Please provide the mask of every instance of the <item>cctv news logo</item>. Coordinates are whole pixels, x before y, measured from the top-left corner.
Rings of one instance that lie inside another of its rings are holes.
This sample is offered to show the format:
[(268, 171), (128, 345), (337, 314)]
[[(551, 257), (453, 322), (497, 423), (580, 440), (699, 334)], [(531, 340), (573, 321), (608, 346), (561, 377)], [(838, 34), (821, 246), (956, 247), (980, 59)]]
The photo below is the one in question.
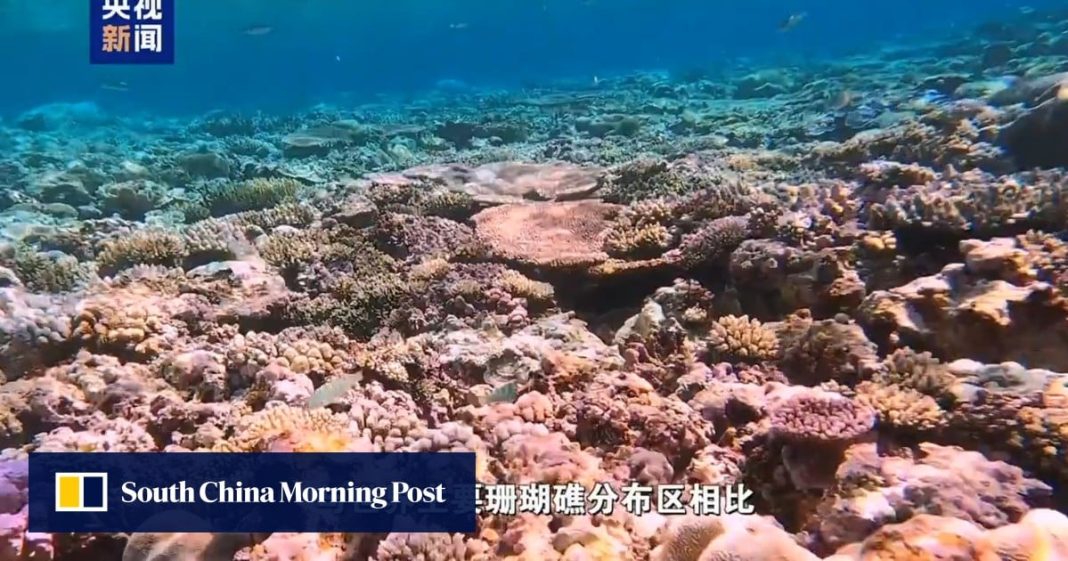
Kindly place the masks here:
[(82, 513), (89, 512), (104, 512), (108, 511), (107, 490), (108, 474), (103, 472), (81, 473), (67, 473), (55, 473), (55, 512), (62, 512)]

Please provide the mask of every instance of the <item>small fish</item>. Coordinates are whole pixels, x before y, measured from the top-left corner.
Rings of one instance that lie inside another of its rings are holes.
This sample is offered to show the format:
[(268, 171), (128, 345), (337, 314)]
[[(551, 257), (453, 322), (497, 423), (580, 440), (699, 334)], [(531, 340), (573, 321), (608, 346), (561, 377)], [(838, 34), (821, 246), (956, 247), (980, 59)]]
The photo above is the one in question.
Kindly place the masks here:
[(264, 36), (269, 34), (273, 32), (273, 27), (264, 25), (257, 25), (245, 28), (242, 32), (244, 35), (251, 36)]
[(129, 92), (129, 87), (127, 83), (123, 81), (118, 81), (114, 82), (106, 82), (101, 84), (100, 87), (102, 90), (118, 92)]
[(518, 384), (514, 381), (502, 385), (493, 390), (487, 399), (487, 404), (498, 403), (512, 403), (517, 399), (518, 393)]
[(335, 58), (336, 62), (341, 62), (342, 60), (341, 56), (340, 55), (336, 55)]
[(470, 24), (463, 22), (458, 23), (453, 23), (449, 24), (449, 29), (456, 30), (464, 30), (468, 28)]
[(798, 26), (807, 16), (807, 12), (802, 12), (798, 13), (792, 14), (782, 21), (779, 26), (779, 32), (787, 32)]
[(341, 376), (324, 384), (314, 391), (308, 400), (306, 405), (308, 409), (314, 409), (327, 406), (344, 396), (348, 391), (358, 386), (362, 380), (362, 376), (358, 374), (350, 374)]
[(594, 87), (598, 87), (600, 85), (601, 81), (599, 77), (595, 75), (594, 75), (592, 79), (592, 82)]
[(1036, 12), (1035, 8), (1034, 8), (1030, 6), (1022, 6), (1018, 8), (1020, 14), (1025, 15), (1030, 15)]

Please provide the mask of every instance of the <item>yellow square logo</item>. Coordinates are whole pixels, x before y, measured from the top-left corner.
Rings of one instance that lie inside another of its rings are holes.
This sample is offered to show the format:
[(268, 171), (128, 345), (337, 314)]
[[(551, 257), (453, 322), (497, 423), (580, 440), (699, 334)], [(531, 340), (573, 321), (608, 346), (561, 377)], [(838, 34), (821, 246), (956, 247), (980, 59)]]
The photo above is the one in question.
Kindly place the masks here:
[(107, 512), (107, 473), (100, 472), (86, 473), (67, 473), (55, 473), (55, 512)]

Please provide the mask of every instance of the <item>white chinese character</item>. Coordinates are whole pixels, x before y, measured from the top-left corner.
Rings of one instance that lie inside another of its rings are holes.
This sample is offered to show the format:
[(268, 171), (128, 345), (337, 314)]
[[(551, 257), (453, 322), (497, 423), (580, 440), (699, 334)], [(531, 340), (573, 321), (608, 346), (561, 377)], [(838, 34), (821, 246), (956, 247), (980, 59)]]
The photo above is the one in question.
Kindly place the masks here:
[(679, 515), (686, 514), (686, 509), (683, 503), (684, 485), (660, 485), (657, 489), (657, 513), (664, 515)]
[(543, 515), (547, 515), (551, 514), (550, 488), (549, 484), (526, 484), (519, 487), (519, 512), (524, 513)]
[(726, 496), (724, 500), (724, 514), (754, 514), (755, 508), (751, 503), (753, 492), (742, 484), (737, 484), (726, 487)]
[(636, 516), (642, 516), (650, 512), (652, 508), (651, 501), (652, 487), (639, 485), (636, 483), (632, 482), (627, 484), (622, 488), (623, 494), (622, 502), (625, 509), (630, 513)]
[(517, 514), (516, 489), (515, 485), (491, 485), (486, 488), (486, 504), (485, 511), (491, 514), (507, 516), (513, 516)]
[(582, 485), (578, 483), (572, 482), (565, 485), (557, 485), (553, 487), (554, 495), (553, 500), (554, 514), (573, 516), (578, 516), (586, 514), (586, 503), (585, 505), (586, 492)]
[(147, 20), (163, 20), (162, 9), (162, 4), (161, 0), (138, 0), (134, 8), (137, 19), (142, 21)]
[(721, 488), (717, 485), (713, 485), (695, 484), (692, 489), (690, 506), (696, 516), (717, 516), (721, 514)]
[(124, 20), (130, 20), (130, 9), (129, 0), (104, 0), (103, 9), (103, 20), (108, 20), (114, 17), (118, 17)]
[(135, 41), (134, 52), (162, 52), (162, 26), (158, 24), (135, 25)]
[(594, 515), (600, 514), (607, 515), (611, 515), (614, 510), (615, 503), (619, 496), (609, 484), (604, 482), (595, 484), (588, 497), (590, 503), (589, 514)]
[[(485, 497), (485, 486), (481, 483), (476, 483), (474, 490), (474, 501), (476, 514), (480, 514), (483, 513)], [(467, 497), (458, 497), (458, 503), (464, 501)]]

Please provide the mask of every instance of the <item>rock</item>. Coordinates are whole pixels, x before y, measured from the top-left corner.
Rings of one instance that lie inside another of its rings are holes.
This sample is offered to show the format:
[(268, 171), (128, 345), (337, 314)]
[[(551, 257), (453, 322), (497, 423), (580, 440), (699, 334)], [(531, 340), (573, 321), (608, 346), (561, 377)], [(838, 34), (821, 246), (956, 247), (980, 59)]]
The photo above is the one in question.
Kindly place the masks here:
[(1036, 107), (1030, 109), (1001, 131), (998, 143), (1007, 150), (1020, 168), (1068, 166), (1068, 85), (1059, 85), (1051, 96)]
[(283, 155), (288, 158), (304, 158), (316, 156), (326, 156), (336, 147), (368, 138), (365, 129), (336, 124), (306, 129), (288, 134), (282, 140)]
[(642, 124), (640, 120), (626, 115), (605, 115), (596, 119), (580, 118), (575, 121), (576, 130), (594, 137), (601, 138), (613, 135), (628, 137), (635, 136), (640, 131)]
[(231, 169), (228, 161), (222, 155), (212, 152), (194, 152), (181, 155), (178, 160), (179, 166), (190, 175), (209, 179), (216, 178), (224, 178), (229, 177)]
[(913, 513), (936, 512), (987, 528), (995, 528), (1016, 522), (1033, 507), (1040, 507), (1050, 500), (1051, 487), (1037, 480), (1027, 478), (1020, 468), (998, 461), (987, 460), (981, 453), (924, 443), (915, 459), (880, 455), (875, 443), (851, 446), (837, 474), (837, 487), (826, 494), (812, 522), (814, 534), (819, 539), (818, 547), (834, 550), (850, 543), (860, 541), (882, 526), (902, 522)]
[(638, 340), (646, 340), (653, 334), (657, 333), (667, 318), (661, 306), (653, 301), (648, 301), (638, 314), (628, 319), (615, 334), (612, 342), (617, 345), (624, 344), (634, 338)]
[(78, 218), (82, 220), (90, 220), (102, 218), (104, 214), (96, 206), (90, 205), (83, 205), (78, 207), (77, 206)]
[(31, 183), (30, 192), (41, 201), (47, 203), (64, 203), (70, 205), (77, 206), (91, 203), (94, 199), (80, 177), (64, 172), (53, 172), (44, 173)]
[(142, 180), (135, 180), (109, 184), (101, 187), (99, 191), (102, 198), (103, 212), (108, 215), (117, 214), (121, 217), (132, 220), (143, 220), (148, 212), (155, 209), (162, 201), (167, 187), (155, 182)]
[(78, 210), (68, 204), (62, 203), (50, 203), (41, 206), (41, 211), (45, 214), (61, 219), (73, 219), (79, 216)]
[(369, 177), (365, 184), (386, 184), (403, 185), (418, 181), (443, 184), (447, 189), (471, 195), (478, 203), (490, 205), (533, 201), (574, 200), (594, 197), (599, 189), (599, 178), (604, 172), (603, 168), (560, 163), (535, 164), (518, 162), (500, 162), (474, 167), (457, 164), (423, 166), (409, 169), (399, 174), (377, 174)]
[(358, 196), (354, 196), (347, 199), (341, 206), (340, 210), (330, 216), (340, 222), (357, 229), (367, 227), (373, 223), (377, 213), (377, 209), (374, 204), (365, 198)]
[(187, 274), (191, 277), (206, 277), (216, 279), (227, 279), (234, 288), (237, 297), (213, 308), (209, 316), (217, 321), (229, 322), (252, 323), (259, 322), (270, 316), (271, 306), (290, 295), (283, 278), (260, 261), (254, 260), (235, 261), (213, 262), (190, 270)]
[(1029, 79), (1018, 79), (1014, 81), (1006, 88), (993, 94), (988, 101), (993, 105), (1000, 106), (1024, 103), (1031, 105), (1037, 104), (1040, 97), (1048, 92), (1057, 85), (1068, 82), (1068, 71)]
[[(950, 360), (966, 357), (989, 363), (1014, 361), (1041, 368), (1068, 371), (1068, 306), (1051, 284), (1026, 278), (1026, 270), (1012, 271), (1020, 255), (997, 242), (968, 243), (960, 245), (968, 263), (948, 264), (939, 274), (916, 279), (904, 285), (869, 295), (861, 305), (859, 321), (879, 344), (918, 345)], [(997, 273), (1001, 278), (989, 279), (990, 273)]]
[(793, 86), (793, 81), (784, 71), (776, 70), (767, 70), (749, 74), (741, 78), (735, 85), (734, 97), (738, 99), (745, 99), (768, 98), (789, 92)]

